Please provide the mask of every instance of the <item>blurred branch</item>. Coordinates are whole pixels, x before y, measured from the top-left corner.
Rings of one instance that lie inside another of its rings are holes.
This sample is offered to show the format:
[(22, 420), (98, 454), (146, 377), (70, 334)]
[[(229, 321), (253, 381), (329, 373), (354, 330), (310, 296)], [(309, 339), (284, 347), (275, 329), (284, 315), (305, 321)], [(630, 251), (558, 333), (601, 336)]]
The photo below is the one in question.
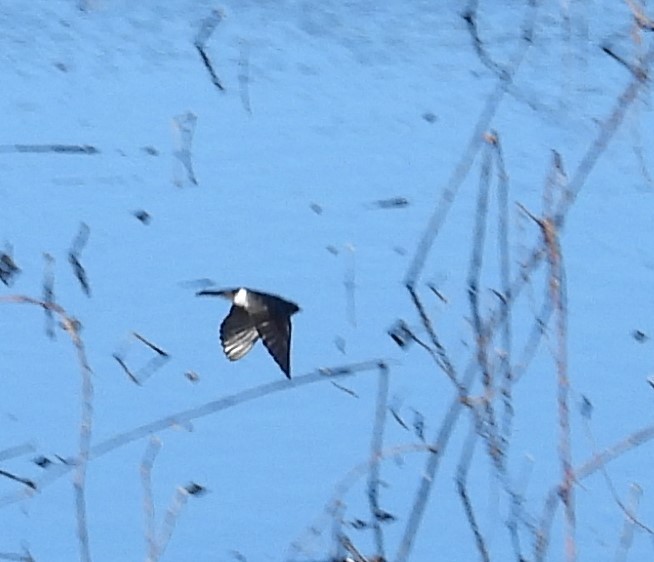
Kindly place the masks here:
[[(41, 307), (51, 316), (55, 314), (59, 317), (61, 326), (69, 336), (77, 354), (77, 358), (80, 369), (82, 382), (81, 395), (81, 410), (78, 454), (75, 465), (74, 483), (77, 520), (77, 530), (80, 549), (80, 559), (84, 562), (90, 562), (91, 558), (88, 534), (85, 484), (87, 464), (89, 460), (93, 418), (93, 391), (92, 372), (88, 362), (84, 343), (80, 335), (81, 326), (78, 320), (68, 314), (64, 309), (49, 298), (44, 301), (21, 295), (0, 296), (0, 303), (28, 304)], [(51, 297), (53, 292), (45, 290), (46, 297)]]
[(479, 289), (483, 264), (484, 246), (488, 208), (488, 203), (492, 162), (492, 147), (494, 136), (488, 135), (481, 167), (472, 248), (467, 283), (474, 335), (477, 363), (482, 375), (484, 413), (483, 423), (477, 425), (487, 443), (487, 449), (490, 457), (498, 473), (503, 473), (503, 448), (498, 439), (497, 423), (492, 402), (495, 394), (494, 383), (488, 353), (488, 348), (491, 338), (481, 317), (479, 298)]
[[(484, 143), (484, 136), (497, 112), (500, 105), (506, 93), (532, 44), (531, 36), (535, 19), (531, 16), (526, 17), (527, 27), (523, 29), (521, 40), (508, 66), (507, 72), (503, 74), (498, 80), (494, 90), (488, 97), (473, 131), (470, 139), (445, 188), (440, 191), (440, 198), (419, 242), (404, 279), (405, 286), (410, 290), (417, 284), (432, 246), (445, 220), (463, 182), (469, 173), (475, 158)], [(535, 10), (536, 0), (530, 0), (529, 12)]]
[[(432, 344), (436, 351), (437, 356), (434, 356), (430, 348), (423, 345), (436, 360), (438, 364), (462, 395), (464, 391), (457, 379), (456, 371), (448, 356), (445, 348), (438, 337), (434, 329), (431, 321), (414, 287), (412, 286), (407, 288), (415, 307), (419, 314), (423, 326), (429, 334)], [(422, 343), (416, 338), (411, 338), (420, 343)]]
[[(567, 214), (596, 163), (623, 121), (627, 111), (647, 82), (643, 77), (654, 59), (654, 43), (643, 59), (643, 72), (633, 78), (624, 90), (616, 99), (612, 112), (600, 125), (598, 134), (588, 147), (570, 182), (569, 187), (557, 207), (553, 221), (559, 231), (563, 228)], [(419, 243), (405, 279), (406, 286), (410, 293), (420, 274), (432, 245), (460, 185), (467, 174), (482, 141), (483, 130), (479, 131), (480, 124), (489, 123), (504, 92), (499, 84), (494, 93), (488, 98), (485, 109), (480, 118), (472, 138), (441, 197), (441, 205), (437, 206)], [(408, 558), (425, 509), (440, 461), (440, 454), (429, 455), (416, 492), (413, 508), (408, 517), (403, 537), (396, 558), (397, 562), (405, 562)], [(506, 299), (509, 306), (515, 301), (535, 270), (540, 266), (546, 254), (542, 246), (534, 249), (518, 276), (514, 279)], [(453, 400), (440, 428), (432, 442), (432, 447), (440, 453), (446, 447), (463, 405), (459, 393)], [(493, 312), (487, 322), (487, 330), (492, 330), (505, 320), (504, 313), (507, 307), (501, 307)], [(471, 384), (476, 373), (476, 360), (472, 360), (460, 380), (464, 391)], [(523, 60), (524, 54), (518, 53), (517, 66)], [(539, 552), (540, 537), (535, 548)]]
[(91, 291), (90, 286), (86, 272), (80, 261), (80, 255), (88, 240), (90, 232), (89, 226), (82, 222), (78, 233), (72, 244), (68, 254), (69, 263), (71, 264), (74, 273), (79, 282), (82, 289), (88, 298), (91, 296)]
[(99, 149), (90, 145), (46, 144), (12, 144), (8, 145), (0, 145), (0, 153), (34, 153), (39, 154), (46, 153), (83, 155), (95, 155), (100, 153)]
[(204, 19), (194, 41), (194, 45), (200, 56), (203, 63), (209, 74), (211, 81), (219, 91), (224, 91), (225, 89), (221, 81), (215, 71), (210, 58), (206, 50), (206, 44), (218, 25), (224, 17), (222, 10), (214, 9), (209, 16)]
[(634, 531), (637, 525), (637, 520), (635, 516), (643, 491), (639, 485), (635, 484), (631, 484), (629, 488), (629, 504), (625, 514), (625, 518), (619, 544), (615, 558), (615, 562), (626, 562), (627, 558), (628, 552), (633, 542)]
[[(378, 385), (375, 419), (372, 434), (370, 458), (378, 459), (382, 449), (388, 398), (389, 382), (389, 376), (388, 367), (384, 364), (380, 364), (379, 368)], [(385, 559), (384, 539), (381, 525), (381, 521), (383, 512), (379, 503), (380, 461), (372, 462), (368, 480), (368, 495), (377, 556)]]
[(304, 544), (312, 538), (321, 534), (334, 523), (334, 519), (342, 520), (345, 503), (343, 498), (361, 478), (368, 474), (374, 464), (387, 459), (414, 453), (429, 453), (431, 457), (437, 453), (430, 445), (421, 443), (411, 443), (394, 446), (383, 450), (352, 467), (337, 483), (330, 499), (325, 505), (321, 514), (317, 520), (309, 526), (306, 532), (300, 537), (292, 542), (289, 548), (290, 552), (290, 559), (304, 551)]
[(147, 562), (152, 562), (157, 560), (156, 518), (155, 508), (152, 490), (152, 469), (157, 456), (161, 448), (161, 441), (155, 436), (151, 436), (142, 459), (140, 471), (143, 490), (143, 501), (145, 524), (145, 535), (147, 547)]
[[(599, 452), (594, 453), (591, 457), (572, 472), (572, 478), (577, 484), (597, 471), (603, 469), (605, 465), (632, 450), (654, 439), (654, 425), (649, 425), (628, 435), (619, 441)], [(535, 562), (543, 561), (546, 554), (549, 541), (551, 527), (558, 503), (561, 484), (557, 484), (549, 491), (536, 533), (534, 557)]]
[[(600, 468), (602, 475), (609, 491), (615, 503), (623, 513), (626, 519), (631, 520), (633, 524), (654, 537), (654, 529), (645, 524), (637, 518), (632, 510), (620, 499), (606, 467), (602, 465)], [(594, 437), (588, 416), (583, 416), (583, 424), (588, 440), (591, 445), (593, 453), (597, 455), (598, 449), (597, 443)]]
[[(54, 303), (54, 259), (50, 254), (46, 253), (44, 255), (45, 264), (44, 269), (42, 290), (43, 292), (43, 301), (50, 305)], [(47, 336), (51, 339), (55, 338), (53, 310), (50, 306), (44, 306), (45, 318), (45, 331)]]
[(480, 415), (472, 415), (472, 424), (467, 438), (464, 444), (462, 455), (457, 468), (456, 485), (459, 496), (462, 502), (468, 523), (473, 533), (478, 552), (481, 558), (484, 562), (490, 562), (490, 558), (486, 544), (475, 516), (472, 504), (467, 488), (467, 476), (474, 453), (475, 445), (478, 437), (482, 434), (481, 419)]
[[(310, 373), (289, 379), (275, 381), (247, 389), (238, 393), (207, 402), (199, 406), (178, 412), (126, 431), (117, 434), (91, 447), (88, 460), (95, 460), (118, 448), (158, 432), (188, 424), (193, 421), (239, 405), (284, 391), (297, 388), (327, 380), (355, 375), (360, 372), (376, 371), (389, 362), (378, 359), (328, 368), (322, 368)], [(81, 457), (66, 458), (66, 462), (51, 468), (36, 484), (39, 490), (59, 479), (80, 463)], [(18, 502), (30, 496), (22, 492), (0, 496), (0, 507)], [(0, 297), (0, 302), (28, 302), (43, 306), (47, 303), (20, 296)], [(56, 308), (62, 310), (58, 305), (52, 304)]]

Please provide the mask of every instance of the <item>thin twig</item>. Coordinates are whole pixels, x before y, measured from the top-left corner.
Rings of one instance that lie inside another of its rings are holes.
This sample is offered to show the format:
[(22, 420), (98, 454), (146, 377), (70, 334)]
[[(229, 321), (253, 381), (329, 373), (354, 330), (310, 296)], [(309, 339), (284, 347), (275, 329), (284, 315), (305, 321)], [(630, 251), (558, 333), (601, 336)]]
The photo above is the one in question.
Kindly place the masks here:
[(4, 461), (13, 458), (26, 454), (33, 453), (35, 449), (34, 445), (30, 443), (23, 443), (25, 444), (13, 446), (2, 450), (0, 450), (0, 461)]
[[(192, 156), (192, 145), (195, 128), (197, 121), (197, 116), (193, 113), (189, 111), (176, 116), (173, 119), (174, 130), (177, 136), (177, 149), (174, 154), (182, 165), (186, 173), (187, 180), (194, 185), (198, 184), (193, 167)], [(183, 184), (183, 179), (175, 177), (174, 183), (180, 188)]]
[(26, 554), (21, 554), (5, 552), (0, 552), (0, 560), (4, 560), (18, 562), (34, 562), (33, 557), (27, 551)]
[(206, 44), (218, 25), (222, 20), (224, 16), (222, 10), (214, 9), (209, 16), (205, 18), (195, 38), (194, 45), (200, 56), (203, 63), (209, 74), (211, 81), (219, 91), (224, 91), (225, 88), (215, 71), (212, 63), (206, 51)]
[[(92, 372), (88, 362), (84, 343), (80, 335), (81, 326), (78, 320), (67, 314), (65, 310), (51, 299), (40, 300), (21, 295), (0, 296), (0, 303), (30, 304), (41, 307), (52, 315), (57, 313), (64, 331), (68, 334), (75, 349), (81, 373), (81, 409), (78, 452), (75, 464), (75, 473), (73, 479), (75, 494), (77, 521), (77, 531), (80, 550), (80, 559), (84, 562), (91, 562), (91, 558), (88, 532), (86, 502), (86, 490), (85, 486), (87, 465), (89, 460), (93, 417), (93, 391)], [(46, 291), (46, 297), (52, 296), (51, 292)]]
[(627, 510), (628, 515), (625, 518), (623, 528), (615, 558), (615, 562), (626, 562), (629, 550), (633, 542), (634, 532), (636, 525), (636, 519), (635, 514), (638, 508), (643, 491), (639, 485), (635, 484), (631, 484), (629, 490), (629, 500)]
[[(619, 441), (599, 452), (595, 452), (592, 456), (573, 471), (573, 480), (578, 483), (600, 470), (610, 462), (620, 457), (626, 453), (654, 439), (654, 425), (649, 425), (631, 433)], [(550, 531), (560, 496), (561, 483), (557, 483), (548, 493), (548, 498), (544, 506), (536, 536), (537, 540), (535, 544), (535, 562), (544, 560), (549, 542)]]
[(428, 444), (416, 443), (398, 445), (382, 450), (372, 458), (368, 458), (354, 466), (339, 480), (335, 487), (331, 497), (324, 507), (321, 514), (315, 522), (311, 524), (303, 535), (292, 542), (289, 547), (291, 559), (304, 551), (304, 545), (310, 539), (323, 533), (333, 522), (335, 518), (341, 519), (345, 504), (343, 498), (361, 478), (369, 473), (374, 463), (384, 460), (408, 454), (419, 453), (427, 453), (433, 456), (438, 453)]
[(160, 532), (157, 539), (157, 548), (156, 552), (157, 556), (152, 560), (155, 562), (162, 557), (169, 543), (180, 515), (188, 500), (188, 497), (191, 495), (186, 487), (182, 486), (178, 486), (172, 499), (169, 507), (165, 513)]
[(492, 159), (492, 136), (488, 135), (489, 143), (486, 148), (482, 162), (476, 212), (476, 218), (467, 284), (476, 346), (475, 346), (478, 365), (482, 375), (482, 382), (484, 389), (484, 404), (485, 414), (484, 421), (487, 430), (483, 433), (486, 437), (488, 453), (498, 472), (503, 473), (503, 449), (498, 439), (498, 432), (494, 409), (492, 403), (495, 392), (493, 378), (488, 353), (488, 346), (490, 342), (490, 335), (485, 330), (481, 315), (479, 301), (479, 290), (483, 261), (488, 205)]
[(348, 243), (346, 246), (348, 253), (347, 263), (345, 273), (344, 284), (346, 295), (346, 312), (348, 320), (353, 327), (356, 327), (357, 323), (356, 308), (356, 262), (355, 245)]
[(76, 237), (73, 242), (68, 254), (69, 261), (84, 293), (89, 297), (91, 296), (91, 291), (90, 286), (86, 272), (80, 261), (80, 254), (87, 242), (89, 237), (90, 231), (89, 227), (85, 223), (81, 223), (80, 228)]
[(36, 484), (32, 480), (20, 477), (14, 474), (4, 470), (0, 469), (0, 476), (4, 477), (9, 479), (20, 483), (27, 486), (33, 490), (37, 489), (36, 488)]
[[(507, 70), (498, 81), (494, 90), (487, 99), (467, 146), (455, 168), (447, 184), (446, 188), (440, 191), (440, 199), (425, 229), (406, 274), (404, 281), (405, 286), (413, 288), (418, 281), (424, 267), (427, 257), (455, 199), (462, 184), (469, 172), (477, 154), (484, 143), (484, 136), (497, 112), (500, 104), (520, 67), (531, 45), (531, 30), (524, 28), (522, 40), (515, 53)], [(535, 9), (536, 0), (530, 0), (530, 11)], [(527, 19), (533, 27), (535, 18)]]
[(250, 68), (249, 59), (250, 51), (249, 44), (245, 41), (241, 39), (240, 44), (239, 71), (238, 75), (239, 91), (241, 102), (246, 112), (251, 115), (252, 113), (249, 90), (250, 78)]
[(512, 387), (513, 383), (512, 354), (512, 322), (510, 301), (511, 281), (509, 236), (509, 177), (505, 166), (499, 134), (495, 131), (491, 131), (493, 142), (498, 185), (497, 193), (498, 203), (498, 233), (499, 263), (502, 297), (498, 306), (503, 309), (504, 321), (501, 327), (501, 339), (502, 349), (500, 355), (499, 373), (501, 378), (500, 386), (503, 408), (502, 424), (499, 433), (505, 457), (507, 456), (507, 448), (510, 441), (513, 415)]
[[(623, 121), (627, 111), (647, 82), (637, 75), (618, 97), (611, 113), (603, 122), (596, 137), (590, 145), (571, 179), (568, 192), (558, 207), (555, 220), (559, 229), (564, 225), (565, 219), (578, 194), (601, 155)], [(397, 562), (404, 562), (408, 559), (420, 522), (422, 518), (440, 461), (440, 455), (429, 455), (415, 495), (413, 508), (407, 519), (405, 530), (396, 558)], [(405, 279), (408, 286), (414, 284), (422, 271), (427, 255), (437, 234), (446, 211), (436, 210), (417, 249)], [(532, 252), (518, 276), (514, 279), (506, 301), (512, 303), (517, 299), (532, 274), (542, 262), (545, 253), (540, 247)], [(463, 405), (458, 394), (454, 399), (432, 443), (435, 450), (444, 450)], [(453, 176), (449, 186), (458, 186), (467, 173), (471, 162), (481, 141), (474, 136), (468, 149), (472, 154), (463, 158)], [(498, 308), (491, 316), (487, 323), (487, 330), (491, 330), (505, 320), (503, 308)], [(463, 375), (461, 384), (464, 389), (470, 385), (475, 375), (476, 361), (468, 365)], [(654, 58), (654, 43), (643, 60), (643, 73), (647, 72)], [(455, 193), (448, 187), (449, 193), (441, 200), (446, 201)], [(486, 113), (479, 123), (485, 123)], [(535, 552), (539, 552), (538, 545)]]
[[(620, 499), (607, 469), (605, 465), (601, 465), (600, 470), (608, 489), (616, 504), (623, 513), (626, 519), (630, 519), (637, 526), (642, 530), (653, 536), (654, 536), (654, 529), (653, 529), (636, 518), (627, 505)], [(597, 455), (598, 447), (591, 428), (588, 416), (584, 416), (583, 423), (587, 437), (591, 445), (593, 453)]]
[(414, 305), (419, 314), (422, 323), (428, 334), (437, 354), (437, 362), (460, 393), (463, 394), (461, 386), (457, 379), (456, 371), (449, 357), (445, 348), (438, 337), (434, 329), (431, 321), (414, 287), (412, 286), (406, 286)]
[(481, 423), (481, 417), (478, 415), (472, 415), (473, 421), (467, 438), (464, 444), (463, 451), (457, 469), (456, 485), (459, 496), (462, 502), (468, 523), (472, 531), (479, 554), (481, 558), (484, 562), (490, 562), (488, 550), (475, 515), (471, 500), (467, 490), (467, 476), (474, 453), (475, 444), (479, 436), (482, 432)]
[(63, 319), (63, 327), (71, 338), (76, 349), (82, 377), (82, 387), (81, 394), (82, 398), (79, 440), (79, 448), (74, 479), (74, 486), (76, 494), (76, 499), (78, 534), (80, 545), (80, 557), (83, 562), (91, 562), (91, 557), (88, 533), (86, 501), (86, 490), (85, 486), (87, 466), (89, 460), (93, 418), (93, 397), (94, 393), (91, 369), (88, 362), (84, 344), (79, 334), (80, 324), (76, 319), (66, 316)]
[[(278, 380), (251, 388), (231, 395), (207, 402), (199, 406), (178, 412), (117, 434), (93, 446), (90, 450), (89, 460), (95, 460), (125, 445), (153, 434), (177, 427), (186, 425), (193, 421), (239, 405), (284, 391), (328, 380), (355, 375), (356, 373), (378, 370), (381, 364), (387, 364), (388, 361), (377, 359), (330, 368), (322, 368), (310, 373), (289, 379)], [(52, 483), (74, 468), (80, 459), (74, 457), (48, 471), (36, 484), (39, 490)], [(0, 497), (0, 507), (18, 502), (31, 495), (23, 493), (14, 493)], [(34, 304), (44, 305), (45, 303), (21, 296), (12, 296), (8, 297), (0, 297), (0, 302), (30, 302)]]
[(152, 469), (157, 456), (161, 448), (161, 441), (153, 435), (148, 442), (141, 464), (140, 472), (143, 490), (143, 498), (145, 525), (145, 536), (147, 548), (147, 562), (153, 562), (157, 560), (158, 554), (156, 531), (156, 515), (152, 489)]
[[(50, 254), (46, 253), (43, 256), (45, 260), (43, 282), (42, 288), (43, 294), (43, 301), (51, 305), (54, 303), (54, 274), (53, 270), (54, 264), (54, 259)], [(51, 339), (55, 339), (53, 308), (49, 306), (44, 306), (45, 320), (45, 331), (47, 336)]]
[[(383, 440), (387, 408), (389, 384), (389, 378), (388, 367), (383, 363), (379, 367), (378, 387), (375, 418), (372, 434), (370, 458), (378, 458), (383, 446)], [(374, 462), (371, 467), (368, 480), (368, 498), (370, 507), (377, 557), (385, 558), (384, 540), (380, 516), (383, 512), (379, 503), (380, 462)]]
[(63, 154), (84, 155), (95, 155), (100, 153), (99, 148), (89, 145), (46, 144), (36, 145), (16, 144), (10, 145), (0, 145), (0, 153), (10, 153), (14, 152), (21, 153), (34, 153), (38, 154), (47, 153)]

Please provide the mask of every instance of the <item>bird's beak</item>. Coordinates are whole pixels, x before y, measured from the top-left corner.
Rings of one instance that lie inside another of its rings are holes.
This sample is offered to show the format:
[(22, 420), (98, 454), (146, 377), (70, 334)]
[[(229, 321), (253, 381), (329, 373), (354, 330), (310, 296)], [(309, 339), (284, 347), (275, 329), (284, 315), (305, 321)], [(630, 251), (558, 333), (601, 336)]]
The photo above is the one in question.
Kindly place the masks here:
[(219, 296), (225, 298), (229, 298), (228, 291), (212, 289), (207, 289), (196, 292), (196, 296)]

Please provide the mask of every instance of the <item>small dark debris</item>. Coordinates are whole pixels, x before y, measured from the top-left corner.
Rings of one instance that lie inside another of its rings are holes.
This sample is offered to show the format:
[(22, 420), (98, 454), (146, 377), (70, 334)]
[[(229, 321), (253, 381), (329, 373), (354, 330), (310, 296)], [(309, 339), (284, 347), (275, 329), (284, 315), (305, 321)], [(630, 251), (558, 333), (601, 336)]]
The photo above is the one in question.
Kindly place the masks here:
[(425, 437), (424, 433), (425, 429), (425, 420), (423, 415), (419, 412), (414, 410), (413, 428), (417, 437), (423, 442), (425, 442)]
[(422, 114), (422, 118), (427, 122), (431, 124), (435, 123), (438, 119), (438, 118), (434, 113), (427, 111), (429, 112), (425, 112)]
[(315, 203), (311, 203), (310, 206), (311, 210), (318, 215), (320, 215), (323, 213), (323, 209), (320, 205)]
[(371, 204), (378, 208), (383, 209), (401, 208), (405, 207), (409, 205), (408, 199), (401, 197), (394, 197), (392, 198), (384, 199), (375, 201)]
[(326, 247), (327, 251), (336, 256), (337, 255), (339, 254), (339, 250), (334, 246), (333, 245), (329, 245), (327, 246)]
[(189, 370), (185, 372), (185, 376), (190, 382), (195, 383), (199, 382), (200, 378), (198, 374), (194, 371)]
[(639, 330), (634, 330), (632, 333), (632, 337), (639, 343), (643, 343), (647, 341), (649, 338), (643, 331)]
[(34, 464), (35, 464), (41, 468), (46, 468), (52, 464), (53, 464), (53, 461), (47, 457), (46, 457), (42, 455), (33, 459)]
[(346, 340), (342, 337), (341, 336), (337, 336), (334, 340), (335, 345), (339, 351), (343, 354), (346, 354)]
[(155, 148), (151, 146), (145, 146), (140, 149), (146, 154), (152, 156), (157, 156), (159, 155), (159, 151)]
[(138, 210), (133, 212), (133, 214), (139, 221), (145, 225), (149, 225), (151, 221), (151, 216), (147, 211), (143, 210)]
[(580, 412), (583, 418), (588, 420), (591, 418), (593, 410), (593, 406), (590, 400), (583, 394), (581, 398), (580, 408)]
[(412, 334), (405, 322), (402, 320), (398, 320), (387, 332), (389, 335), (401, 349), (406, 349), (413, 340)]
[(358, 530), (366, 529), (369, 527), (369, 523), (368, 523), (361, 519), (355, 519), (350, 522), (350, 526), (355, 529)]
[(386, 522), (391, 522), (396, 520), (396, 517), (390, 513), (380, 509), (377, 509), (375, 513), (375, 517), (378, 521), (388, 523)]
[(91, 290), (88, 278), (85, 270), (80, 261), (80, 254), (88, 241), (90, 230), (87, 224), (81, 223), (78, 233), (73, 242), (69, 251), (68, 258), (74, 272), (75, 276), (78, 280), (83, 291), (87, 297), (91, 297)]
[(240, 562), (247, 562), (247, 558), (241, 553), (239, 551), (233, 550), (232, 549), (231, 554), (234, 558)]
[(56, 62), (55, 64), (54, 62), (54, 67), (60, 71), (66, 73), (64, 72), (68, 72), (68, 68), (66, 64), (61, 62)]
[(191, 482), (185, 486), (185, 489), (189, 495), (196, 496), (200, 496), (206, 493), (207, 489), (203, 486), (194, 482)]
[(0, 281), (7, 286), (13, 285), (14, 279), (21, 271), (15, 263), (11, 254), (12, 250), (10, 246), (8, 246), (4, 252), (0, 252)]

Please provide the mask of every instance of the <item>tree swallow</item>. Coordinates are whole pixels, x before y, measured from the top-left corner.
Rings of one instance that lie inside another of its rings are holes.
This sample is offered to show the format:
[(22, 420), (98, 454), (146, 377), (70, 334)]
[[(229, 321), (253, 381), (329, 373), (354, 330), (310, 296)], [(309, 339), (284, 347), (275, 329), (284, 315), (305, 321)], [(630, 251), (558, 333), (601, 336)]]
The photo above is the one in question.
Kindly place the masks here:
[(285, 375), (290, 379), (290, 362), (291, 316), (301, 310), (297, 305), (278, 296), (255, 291), (245, 288), (238, 289), (204, 290), (197, 292), (196, 296), (218, 296), (231, 300), (232, 306), (229, 313), (220, 326), (220, 340), (225, 354), (229, 360), (236, 361), (247, 354), (260, 337), (268, 351)]

